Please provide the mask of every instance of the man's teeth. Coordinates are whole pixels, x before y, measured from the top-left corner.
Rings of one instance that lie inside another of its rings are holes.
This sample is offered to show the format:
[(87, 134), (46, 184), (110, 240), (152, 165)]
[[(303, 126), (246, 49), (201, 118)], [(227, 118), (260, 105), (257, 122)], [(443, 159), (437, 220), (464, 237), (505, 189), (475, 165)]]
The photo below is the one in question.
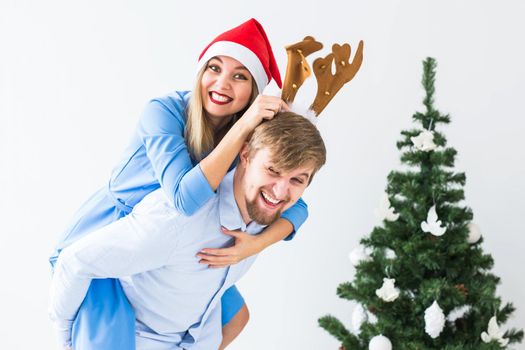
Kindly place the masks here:
[(221, 102), (227, 102), (231, 100), (231, 98), (224, 96), (218, 94), (214, 92), (212, 92), (211, 95), (214, 100)]
[(264, 198), (269, 202), (273, 204), (277, 204), (281, 201), (268, 196), (266, 193), (262, 192), (261, 192)]

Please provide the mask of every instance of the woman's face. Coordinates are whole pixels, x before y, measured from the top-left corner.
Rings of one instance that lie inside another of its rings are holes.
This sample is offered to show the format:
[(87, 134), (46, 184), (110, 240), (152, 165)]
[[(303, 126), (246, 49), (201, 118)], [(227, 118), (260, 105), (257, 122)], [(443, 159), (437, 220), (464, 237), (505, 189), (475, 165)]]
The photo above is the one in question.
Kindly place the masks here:
[(201, 80), (201, 90), (203, 105), (208, 116), (214, 124), (220, 124), (220, 119), (230, 116), (246, 107), (250, 99), (252, 91), (252, 77), (248, 70), (237, 60), (227, 56), (216, 56), (209, 60), (206, 67)]

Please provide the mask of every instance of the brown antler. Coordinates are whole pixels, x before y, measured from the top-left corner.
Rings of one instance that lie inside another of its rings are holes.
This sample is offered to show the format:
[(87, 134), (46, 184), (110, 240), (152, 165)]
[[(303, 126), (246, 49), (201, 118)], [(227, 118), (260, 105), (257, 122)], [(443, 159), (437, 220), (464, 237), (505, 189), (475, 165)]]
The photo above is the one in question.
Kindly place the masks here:
[[(319, 58), (314, 61), (313, 68), (318, 84), (318, 88), (316, 97), (310, 108), (319, 116), (321, 112), (340, 89), (345, 84), (351, 80), (355, 76), (361, 65), (363, 60), (363, 41), (360, 41), (352, 63), (349, 62), (351, 49), (349, 44), (340, 45), (334, 44), (332, 48), (332, 53), (328, 54), (325, 58)], [(332, 75), (332, 62), (335, 61), (336, 73)]]
[(311, 36), (306, 36), (302, 41), (285, 47), (287, 52), (288, 60), (281, 98), (288, 103), (293, 101), (298, 90), (304, 82), (311, 74), (309, 65), (305, 58), (313, 52), (319, 51), (323, 47), (322, 43), (318, 42)]

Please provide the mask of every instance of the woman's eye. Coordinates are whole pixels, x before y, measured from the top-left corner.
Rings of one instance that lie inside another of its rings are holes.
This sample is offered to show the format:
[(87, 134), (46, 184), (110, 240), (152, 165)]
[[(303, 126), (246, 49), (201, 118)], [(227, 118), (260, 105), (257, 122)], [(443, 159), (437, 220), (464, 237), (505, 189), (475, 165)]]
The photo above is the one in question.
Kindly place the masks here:
[(213, 71), (216, 72), (220, 72), (220, 68), (216, 65), (209, 65), (208, 68)]
[(235, 79), (244, 80), (248, 80), (246, 76), (242, 74), (235, 74), (234, 77)]

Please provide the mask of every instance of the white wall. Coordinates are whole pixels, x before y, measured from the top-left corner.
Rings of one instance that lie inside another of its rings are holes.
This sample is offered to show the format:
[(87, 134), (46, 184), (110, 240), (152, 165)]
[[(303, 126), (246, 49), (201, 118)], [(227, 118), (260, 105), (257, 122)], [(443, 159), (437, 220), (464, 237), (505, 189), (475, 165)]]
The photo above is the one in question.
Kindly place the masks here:
[(337, 298), (334, 290), (340, 282), (352, 280), (354, 272), (346, 255), (377, 222), (372, 212), (386, 184), (387, 173), (401, 164), (395, 144), (400, 130), (410, 126), (412, 113), (421, 109), (421, 60), (430, 55), (438, 60), (436, 104), (442, 112), (451, 113), (452, 123), (444, 130), (451, 146), (459, 151), (456, 170), (467, 172), (466, 198), (485, 237), (484, 249), (495, 258), (494, 272), (503, 279), (499, 292), (504, 301), (513, 301), (519, 309), (507, 326), (525, 326), (525, 288), (522, 277), (524, 233), (522, 217), (525, 206), (525, 151), (523, 100), (525, 94), (524, 3), (519, 1), (342, 1), (337, 5), (328, 2), (242, 1), (201, 2), (197, 1), (0, 1), (0, 196), (0, 264), (2, 280), (0, 290), (0, 349), (55, 348), (55, 343), (46, 313), (49, 271), (46, 259), (58, 235), (81, 202), (106, 181), (109, 173), (125, 146), (141, 110), (148, 99), (175, 89), (188, 89), (192, 84), (196, 59), (202, 48), (218, 33), (254, 16), (263, 23), (276, 51), (281, 69), (285, 67), (285, 52), (280, 48), (309, 34), (326, 43), (365, 40), (365, 61), (355, 80), (337, 96), (318, 122), (329, 151), (329, 161), (305, 196), (310, 208), (310, 217), (293, 242), (279, 244), (264, 253), (240, 285), (251, 311), (251, 322), (230, 349), (337, 349), (338, 342), (317, 326), (317, 318), (329, 312), (349, 323), (352, 304)]

